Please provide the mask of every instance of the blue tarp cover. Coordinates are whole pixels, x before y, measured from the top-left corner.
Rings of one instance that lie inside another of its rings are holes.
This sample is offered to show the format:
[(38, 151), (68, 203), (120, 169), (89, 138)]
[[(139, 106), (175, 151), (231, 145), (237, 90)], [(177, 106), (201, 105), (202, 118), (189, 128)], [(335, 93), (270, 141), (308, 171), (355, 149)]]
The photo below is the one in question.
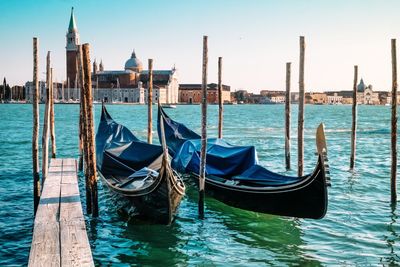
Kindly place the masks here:
[(128, 176), (137, 171), (149, 165), (157, 159), (163, 153), (161, 145), (152, 145), (139, 140), (133, 134), (128, 128), (115, 122), (108, 113), (104, 106), (103, 108), (101, 118), (96, 137), (96, 156), (97, 164), (103, 173), (111, 173), (115, 175)]
[[(233, 146), (221, 139), (208, 139), (207, 142), (206, 167), (206, 175), (213, 175), (221, 177), (229, 177), (240, 174), (245, 170), (257, 164), (257, 154), (254, 146)], [(181, 172), (194, 172), (198, 173), (200, 162), (201, 139), (191, 139), (184, 142), (180, 149), (175, 154), (172, 163), (172, 167)]]
[[(297, 177), (281, 175), (270, 171), (258, 164), (257, 154), (254, 146), (235, 146), (228, 143), (222, 139), (207, 139), (206, 169), (206, 173), (209, 177), (214, 176), (229, 179), (260, 184), (267, 186), (278, 186), (297, 182), (305, 177)], [(201, 137), (183, 124), (173, 120), (159, 107), (158, 120), (158, 132), (160, 136), (160, 120), (163, 119), (167, 144), (173, 155), (172, 167), (181, 172), (186, 173), (199, 173), (200, 163)]]
[[(164, 128), (165, 136), (169, 150), (169, 153), (173, 156), (187, 140), (192, 139), (199, 139), (202, 137), (184, 125), (175, 121), (170, 119), (168, 115), (164, 112), (162, 108), (159, 108), (158, 114), (158, 118), (157, 129), (159, 137), (161, 136), (160, 133), (161, 131), (159, 122), (162, 116), (164, 124)], [(160, 142), (161, 144), (161, 139)]]

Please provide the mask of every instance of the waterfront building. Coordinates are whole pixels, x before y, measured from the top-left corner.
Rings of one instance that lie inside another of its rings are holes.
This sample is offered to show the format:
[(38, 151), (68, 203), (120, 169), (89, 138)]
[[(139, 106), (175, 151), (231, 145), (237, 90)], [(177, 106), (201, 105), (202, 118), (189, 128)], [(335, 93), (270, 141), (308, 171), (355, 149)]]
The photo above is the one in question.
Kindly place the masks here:
[[(32, 102), (33, 100), (33, 82), (31, 81), (29, 81), (25, 83), (25, 93), (26, 101), (28, 102)], [(46, 82), (44, 81), (39, 81), (39, 102), (44, 102), (46, 98)]]
[(324, 104), (328, 103), (327, 96), (327, 94), (325, 93), (316, 92), (312, 92), (310, 95), (312, 99), (312, 104)]
[(16, 101), (21, 101), (25, 100), (25, 90), (24, 86), (20, 86), (16, 85), (10, 88), (10, 99)]
[(285, 95), (282, 95), (278, 94), (280, 95), (276, 94), (278, 95), (273, 95), (270, 97), (271, 101), (271, 102), (276, 103), (285, 103), (286, 99)]
[(330, 104), (340, 104), (344, 103), (342, 102), (343, 100), (343, 96), (339, 95), (338, 92), (327, 92), (327, 103)]
[[(179, 84), (179, 102), (184, 103), (192, 104), (196, 104), (201, 103), (202, 88), (202, 84)], [(218, 85), (214, 83), (210, 83), (212, 84), (208, 84), (207, 91), (207, 102), (211, 104), (218, 104)], [(231, 102), (230, 86), (226, 85), (222, 85), (222, 102), (227, 103)]]
[(299, 103), (299, 92), (291, 92), (291, 103)]
[(284, 91), (275, 91), (261, 90), (260, 93), (261, 96), (267, 97), (270, 101), (272, 103), (285, 103), (286, 98), (285, 93)]
[[(98, 67), (94, 59), (92, 75), (93, 97), (95, 101), (135, 103), (145, 104), (147, 100), (148, 75), (148, 71), (143, 69), (143, 65), (140, 59), (137, 58), (135, 51), (133, 51), (130, 58), (126, 61), (123, 70), (105, 70), (102, 59)], [(79, 35), (74, 14), (72, 8), (68, 30), (66, 36), (66, 50), (67, 80), (65, 86), (65, 100), (79, 100), (80, 91), (78, 87), (77, 74), (77, 48), (79, 44)], [(169, 103), (174, 104), (178, 102), (179, 90), (179, 85), (177, 72), (175, 66), (169, 70), (153, 70), (153, 102)]]
[(353, 91), (349, 90), (342, 90), (344, 91), (339, 91), (337, 92), (339, 96), (342, 96), (342, 104), (352, 104), (353, 102)]
[(362, 78), (357, 86), (357, 103), (359, 104), (376, 105), (380, 104), (379, 98), (379, 94), (373, 91), (373, 89), (372, 85), (370, 85), (366, 86)]

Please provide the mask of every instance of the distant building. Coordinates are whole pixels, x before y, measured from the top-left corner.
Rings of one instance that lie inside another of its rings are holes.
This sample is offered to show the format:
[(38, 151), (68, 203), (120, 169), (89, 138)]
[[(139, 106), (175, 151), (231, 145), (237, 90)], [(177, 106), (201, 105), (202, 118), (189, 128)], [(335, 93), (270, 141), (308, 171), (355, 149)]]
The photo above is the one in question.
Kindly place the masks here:
[(312, 104), (324, 104), (328, 103), (327, 95), (326, 93), (314, 92), (310, 94), (310, 95), (312, 99)]
[(77, 54), (79, 42), (79, 35), (75, 20), (75, 19), (72, 7), (71, 13), (70, 20), (66, 36), (66, 71), (67, 83), (69, 88), (77, 88), (77, 75), (78, 71), (77, 58)]
[[(386, 91), (377, 91), (379, 92), (375, 92), (377, 93), (379, 97), (379, 101), (381, 105), (390, 104), (391, 102), (391, 93)], [(400, 101), (399, 99), (398, 102)]]
[(357, 103), (360, 104), (375, 105), (379, 105), (380, 103), (379, 98), (379, 94), (374, 92), (373, 89), (372, 85), (365, 86), (363, 79), (361, 79), (360, 82), (357, 87)]
[(268, 98), (271, 103), (285, 103), (286, 98), (285, 93), (284, 91), (275, 91), (261, 90), (260, 93), (261, 96), (266, 97)]
[(337, 92), (327, 92), (327, 103), (330, 104), (340, 104), (344, 103), (342, 102), (343, 100), (343, 96), (342, 96)]
[[(197, 103), (201, 103), (202, 84), (179, 84), (179, 102), (184, 103), (192, 104)], [(214, 104), (218, 104), (218, 85), (214, 83), (210, 83), (212, 84), (208, 84), (207, 91), (207, 103)], [(230, 86), (226, 85), (222, 85), (222, 102), (225, 103), (231, 102)]]
[(285, 95), (275, 95), (270, 97), (271, 102), (276, 103), (285, 103), (286, 99)]
[[(32, 102), (33, 100), (33, 90), (34, 86), (32, 81), (29, 81), (25, 83), (25, 97), (27, 102)], [(39, 102), (44, 102), (46, 98), (46, 82), (44, 81), (39, 81)]]
[(10, 96), (11, 100), (15, 100), (20, 101), (25, 100), (25, 88), (22, 86), (16, 86), (18, 85), (11, 87), (11, 94)]
[(299, 101), (299, 92), (292, 92), (291, 95), (291, 103), (298, 103)]
[(239, 103), (246, 103), (244, 102), (248, 101), (249, 93), (248, 94), (247, 90), (244, 90), (240, 89), (242, 90), (238, 90), (234, 92), (232, 92), (232, 94), (231, 99)]
[(348, 91), (344, 90), (342, 91), (337, 91), (338, 95), (342, 96), (342, 104), (352, 104), (353, 102), (353, 91)]
[[(92, 81), (93, 91), (93, 97), (95, 101), (118, 102), (139, 103), (143, 104), (147, 102), (148, 71), (143, 69), (143, 64), (137, 57), (135, 51), (133, 51), (130, 58), (126, 61), (123, 70), (105, 70), (103, 62), (98, 66), (95, 59), (93, 63)], [(77, 51), (79, 43), (79, 35), (72, 8), (68, 30), (66, 36), (66, 48), (67, 58), (66, 62), (67, 68), (67, 80), (64, 92), (64, 100), (78, 100), (80, 96), (80, 90), (78, 89), (77, 72)], [(174, 66), (171, 70), (153, 70), (153, 102), (170, 103), (178, 103), (179, 87), (178, 78), (176, 70)]]

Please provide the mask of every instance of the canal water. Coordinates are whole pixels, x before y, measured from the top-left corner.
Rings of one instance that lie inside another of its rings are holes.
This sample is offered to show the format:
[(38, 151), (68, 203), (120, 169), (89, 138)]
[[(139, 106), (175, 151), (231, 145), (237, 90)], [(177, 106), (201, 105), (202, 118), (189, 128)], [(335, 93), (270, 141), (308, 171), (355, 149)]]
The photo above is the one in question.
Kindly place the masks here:
[[(320, 122), (325, 122), (331, 172), (332, 186), (329, 190), (329, 205), (326, 217), (320, 220), (287, 218), (245, 211), (230, 207), (211, 198), (206, 198), (206, 213), (204, 221), (197, 218), (197, 191), (189, 187), (180, 207), (178, 216), (171, 226), (152, 225), (130, 220), (116, 211), (112, 200), (99, 182), (100, 217), (96, 219), (87, 218), (87, 228), (96, 265), (116, 266), (147, 265), (155, 266), (188, 265), (224, 266), (303, 265), (313, 266), (326, 265), (400, 265), (400, 230), (399, 221), (400, 207), (390, 206), (390, 106), (359, 106), (356, 170), (349, 173), (351, 106), (317, 106), (307, 105), (305, 116), (305, 172), (311, 172), (316, 163), (315, 130)], [(32, 134), (32, 105), (0, 105), (0, 266), (25, 265), (28, 259), (33, 225), (31, 138)], [(284, 172), (284, 105), (231, 105), (225, 107), (224, 137), (232, 144), (256, 146), (261, 164), (272, 170), (280, 173), (295, 174), (296, 165), (297, 105), (293, 106), (292, 119), (292, 171)], [(78, 105), (55, 105), (58, 157), (78, 157)], [(131, 105), (109, 105), (108, 110), (115, 120), (127, 126), (139, 137), (145, 140), (147, 114), (145, 106)], [(168, 114), (200, 133), (200, 106), (192, 105), (165, 110)], [(209, 106), (209, 137), (215, 137), (217, 132), (217, 106)], [(100, 106), (95, 106), (95, 120), (99, 122)], [(81, 195), (84, 202), (83, 185), (81, 181)], [(41, 105), (41, 119), (45, 108)], [(154, 132), (154, 142), (158, 142), (157, 136)]]

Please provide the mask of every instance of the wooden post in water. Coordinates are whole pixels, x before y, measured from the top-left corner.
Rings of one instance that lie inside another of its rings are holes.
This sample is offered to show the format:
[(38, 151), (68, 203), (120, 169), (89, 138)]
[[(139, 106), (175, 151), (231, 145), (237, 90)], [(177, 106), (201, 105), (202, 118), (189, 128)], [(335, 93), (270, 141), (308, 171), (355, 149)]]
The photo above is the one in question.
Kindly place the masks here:
[(152, 142), (152, 101), (153, 81), (153, 59), (149, 59), (148, 62), (149, 71), (148, 76), (149, 74), (148, 87), (148, 133), (147, 137), (148, 136), (147, 140), (150, 145)]
[(299, 76), (299, 102), (298, 125), (298, 176), (303, 176), (304, 150), (304, 107), (305, 103), (304, 80), (304, 65), (305, 47), (305, 43), (304, 36), (300, 36), (300, 53)]
[(290, 138), (291, 114), (291, 94), (290, 89), (291, 83), (291, 63), (287, 61), (286, 66), (286, 84), (285, 105), (285, 158), (286, 170), (289, 170), (291, 166), (290, 161), (290, 145), (291, 147)]
[[(81, 96), (80, 99), (79, 118), (79, 130), (78, 128), (79, 134), (79, 153), (78, 166), (78, 170), (81, 171), (83, 170), (83, 131), (82, 127), (83, 129), (82, 106), (83, 100), (82, 92), (80, 92)], [(80, 91), (81, 89), (82, 85), (81, 87), (80, 85)]]
[(82, 170), (83, 168), (83, 162), (85, 163), (84, 166), (85, 181), (86, 201), (86, 208), (87, 214), (92, 214), (92, 209), (91, 194), (92, 196), (89, 180), (89, 165), (88, 154), (89, 152), (88, 139), (87, 120), (86, 122), (87, 114), (87, 103), (84, 84), (83, 58), (82, 55), (82, 47), (80, 44), (77, 51), (78, 51), (77, 57), (78, 59), (78, 67), (80, 83), (80, 90), (81, 94), (80, 105), (80, 127), (79, 125), (80, 131), (80, 147), (82, 155), (79, 164), (82, 164)]
[(202, 113), (201, 126), (201, 153), (200, 162), (199, 185), (199, 196), (198, 209), (200, 218), (204, 218), (204, 208), (205, 186), (206, 160), (207, 142), (207, 77), (208, 55), (208, 36), (203, 36), (203, 51), (202, 74), (202, 96), (201, 109)]
[(397, 200), (396, 184), (397, 168), (397, 66), (396, 43), (396, 39), (392, 39), (391, 42), (392, 67), (392, 105), (391, 128), (391, 155), (392, 159), (391, 166), (391, 200), (392, 204), (395, 204)]
[(34, 213), (35, 215), (39, 202), (41, 189), (40, 188), (39, 162), (39, 155), (38, 157), (39, 149), (39, 141), (38, 143), (39, 135), (39, 77), (38, 60), (39, 62), (38, 55), (38, 40), (35, 36), (33, 39), (33, 102), (32, 100), (33, 106), (33, 124), (32, 147), (33, 173), (33, 187), (34, 209)]
[[(79, 153), (78, 166), (78, 170), (81, 171), (83, 170), (84, 146), (84, 137), (83, 139), (84, 133), (84, 120), (83, 122), (84, 117), (83, 115), (85, 100), (84, 101), (83, 84), (83, 77), (82, 56), (82, 49), (81, 45), (78, 45), (77, 54), (78, 74), (77, 72), (79, 87), (80, 95), (80, 99), (79, 104), (80, 102), (79, 115), (79, 130), (78, 128), (79, 134)], [(85, 192), (88, 194), (88, 191)], [(86, 179), (86, 174), (85, 177)]]
[(51, 74), (50, 93), (50, 130), (52, 150), (52, 158), (56, 158), (56, 147), (55, 130), (54, 111), (54, 93), (53, 74), (53, 68), (51, 68), (50, 73)]
[(67, 81), (67, 102), (69, 102), (70, 98), (70, 80), (68, 76)]
[(358, 71), (358, 67), (356, 64), (354, 67), (354, 74), (353, 89), (352, 118), (351, 142), (351, 146), (350, 165), (350, 170), (353, 170), (355, 165), (356, 151), (356, 139), (357, 119), (357, 91)]
[(47, 55), (46, 76), (46, 95), (45, 106), (44, 121), (43, 125), (42, 142), (42, 184), (44, 184), (46, 177), (47, 179), (48, 167), (48, 154), (49, 150), (48, 146), (49, 142), (49, 131), (50, 109), (50, 85), (51, 81), (50, 62), (50, 52), (49, 50)]
[(98, 202), (97, 183), (97, 179), (95, 149), (94, 123), (93, 118), (93, 99), (92, 92), (91, 73), (91, 69), (89, 48), (89, 44), (85, 43), (82, 47), (83, 70), (84, 74), (84, 89), (87, 112), (86, 122), (87, 124), (88, 149), (89, 175), (89, 183), (91, 191), (92, 216), (97, 217), (98, 215)]
[(220, 140), (223, 136), (223, 107), (222, 90), (223, 92), (222, 83), (222, 57), (219, 57), (218, 60), (218, 100), (219, 108), (218, 127), (218, 138), (220, 138)]

